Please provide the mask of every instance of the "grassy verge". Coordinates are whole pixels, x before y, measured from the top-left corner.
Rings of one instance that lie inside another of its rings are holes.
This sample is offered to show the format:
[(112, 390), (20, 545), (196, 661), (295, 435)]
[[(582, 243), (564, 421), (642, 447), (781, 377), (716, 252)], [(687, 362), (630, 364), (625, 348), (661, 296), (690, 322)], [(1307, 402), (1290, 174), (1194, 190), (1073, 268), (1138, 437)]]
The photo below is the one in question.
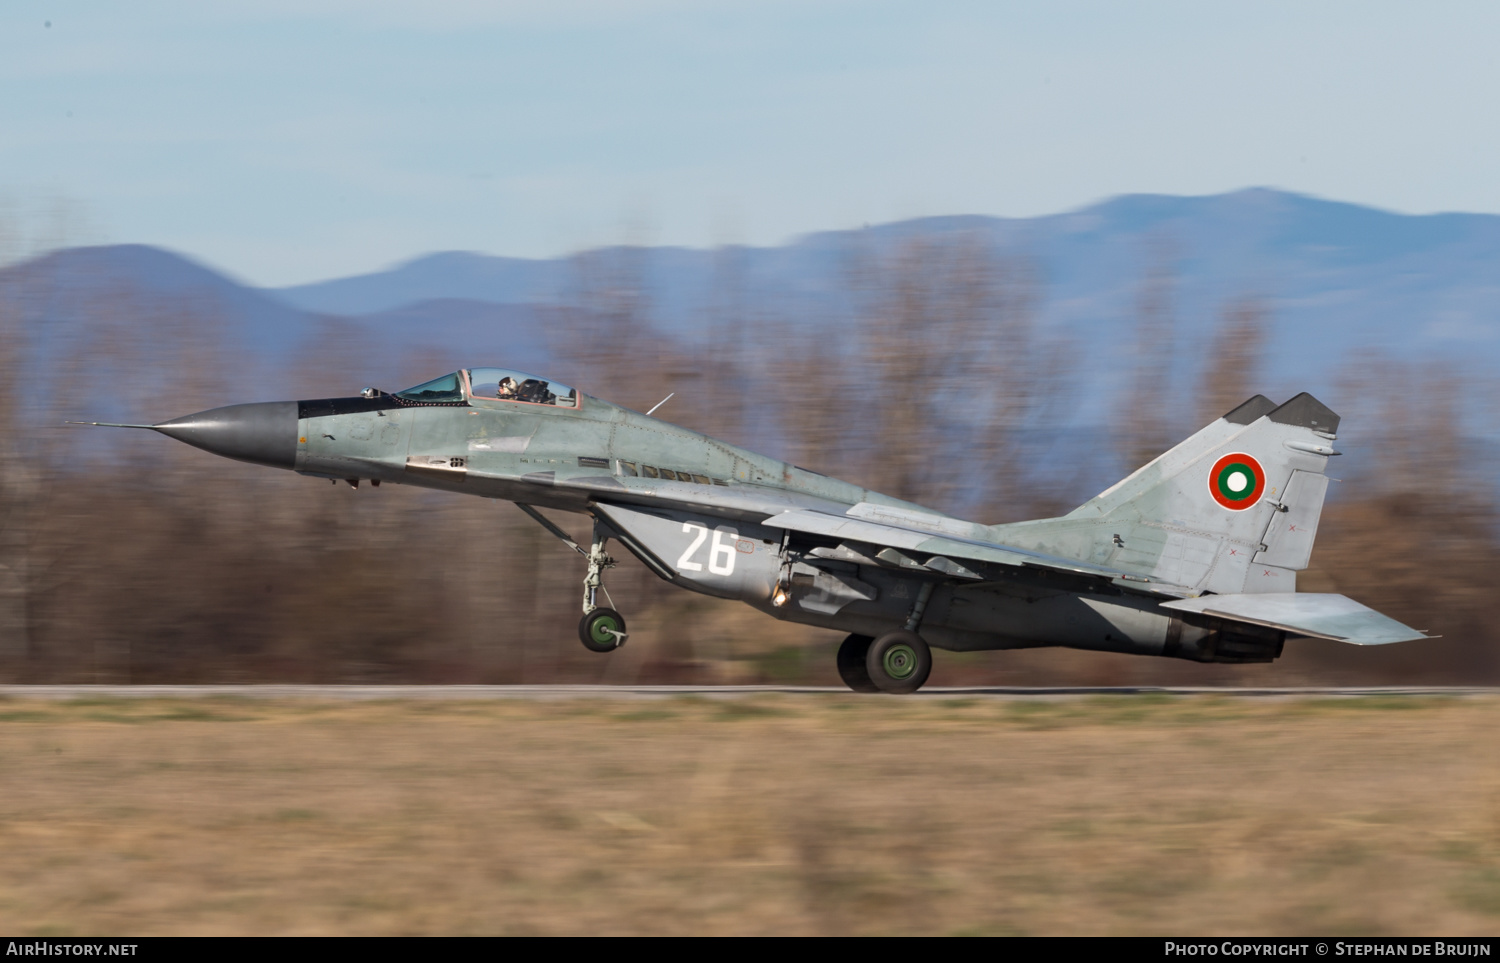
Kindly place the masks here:
[(1485, 934), (1500, 923), (1500, 757), (1489, 734), (1500, 722), (1500, 700), (1400, 698), (1267, 701), (1147, 696), (1046, 701), (916, 700), (847, 696), (639, 701), (306, 703), (241, 700), (0, 700), (0, 927), (14, 933), (764, 933)]

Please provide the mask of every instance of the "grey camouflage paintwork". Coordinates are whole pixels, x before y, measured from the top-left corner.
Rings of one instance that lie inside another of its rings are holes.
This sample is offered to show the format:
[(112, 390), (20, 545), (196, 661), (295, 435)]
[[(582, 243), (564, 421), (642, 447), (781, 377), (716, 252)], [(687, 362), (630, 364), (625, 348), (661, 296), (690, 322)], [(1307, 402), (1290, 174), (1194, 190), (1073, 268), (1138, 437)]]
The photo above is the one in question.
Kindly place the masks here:
[[(1212, 648), (1226, 631), (1242, 634), (1256, 661), (1280, 652), (1280, 633), (1313, 634), (1371, 644), (1423, 636), (1340, 596), (1294, 596), (1297, 572), (1307, 566), (1322, 504), (1338, 418), (1305, 394), (1280, 407), (1258, 395), (1064, 517), (993, 526), (952, 517), (755, 453), (581, 393), (575, 410), (473, 398), (468, 405), (415, 406), (299, 420), (295, 470), (314, 475), (415, 485), (590, 515), (662, 577), (692, 590), (741, 600), (776, 617), (873, 636), (903, 625), (924, 582), (934, 585), (920, 632), (934, 646), (957, 650), (1052, 645), (1233, 661)], [(1252, 455), (1264, 469), (1265, 487), (1249, 508), (1232, 512), (1213, 500), (1206, 477), (1217, 458), (1236, 451)], [(736, 551), (735, 571), (718, 580), (682, 564), (696, 525)], [(631, 476), (623, 463), (669, 469), (702, 479), (689, 481)], [(1217, 606), (1178, 603), (1206, 597), (1220, 599)], [(776, 605), (778, 585), (791, 601)]]

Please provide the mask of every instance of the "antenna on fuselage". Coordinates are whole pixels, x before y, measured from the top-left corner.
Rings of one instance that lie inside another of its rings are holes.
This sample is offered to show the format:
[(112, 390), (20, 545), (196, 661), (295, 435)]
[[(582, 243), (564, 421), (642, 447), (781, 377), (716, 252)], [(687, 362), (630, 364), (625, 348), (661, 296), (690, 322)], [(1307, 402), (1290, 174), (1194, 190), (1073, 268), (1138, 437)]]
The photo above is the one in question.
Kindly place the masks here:
[(651, 415), (674, 396), (675, 396), (675, 390), (650, 409), (646, 414), (647, 416)]

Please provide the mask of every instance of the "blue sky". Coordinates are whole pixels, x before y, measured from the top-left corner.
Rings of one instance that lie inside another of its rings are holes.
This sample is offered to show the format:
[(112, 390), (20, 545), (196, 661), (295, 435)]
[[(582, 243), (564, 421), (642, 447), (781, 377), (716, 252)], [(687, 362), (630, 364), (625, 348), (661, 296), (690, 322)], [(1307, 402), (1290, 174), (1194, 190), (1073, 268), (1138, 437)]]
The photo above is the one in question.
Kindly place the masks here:
[(7, 0), (0, 8), (0, 216), (31, 231), (55, 209), (71, 211), (61, 236), (72, 243), (147, 242), (189, 253), (262, 285), (289, 284), (372, 270), (432, 250), (465, 249), (536, 258), (618, 241), (670, 244), (776, 243), (801, 233), (931, 214), (969, 213), (1026, 216), (1072, 209), (1121, 192), (1208, 194), (1261, 184), (1415, 213), (1454, 210), (1500, 213), (1500, 132), (1490, 102), (1500, 86), (1500, 5), (1340, 3), (896, 3), (825, 0), (730, 2), (337, 2), (257, 0), (208, 3)]

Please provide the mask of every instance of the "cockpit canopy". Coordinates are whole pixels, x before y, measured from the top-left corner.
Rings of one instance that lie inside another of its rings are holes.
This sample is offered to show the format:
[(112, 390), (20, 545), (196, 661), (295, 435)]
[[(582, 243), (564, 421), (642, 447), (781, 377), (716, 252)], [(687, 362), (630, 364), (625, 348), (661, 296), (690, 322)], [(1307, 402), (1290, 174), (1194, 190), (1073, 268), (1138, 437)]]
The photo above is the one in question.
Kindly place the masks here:
[(471, 397), (486, 399), (550, 405), (559, 407), (572, 408), (577, 406), (577, 396), (572, 388), (558, 383), (519, 372), (495, 368), (474, 368), (467, 371)]
[(416, 404), (462, 404), (465, 400), (461, 376), (462, 372), (455, 372), (403, 391), (394, 393), (394, 397), (400, 400)]
[(461, 370), (393, 394), (398, 400), (420, 405), (464, 404), (473, 399), (546, 405), (567, 408), (577, 408), (578, 396), (571, 387), (520, 372), (496, 368), (475, 368)]

